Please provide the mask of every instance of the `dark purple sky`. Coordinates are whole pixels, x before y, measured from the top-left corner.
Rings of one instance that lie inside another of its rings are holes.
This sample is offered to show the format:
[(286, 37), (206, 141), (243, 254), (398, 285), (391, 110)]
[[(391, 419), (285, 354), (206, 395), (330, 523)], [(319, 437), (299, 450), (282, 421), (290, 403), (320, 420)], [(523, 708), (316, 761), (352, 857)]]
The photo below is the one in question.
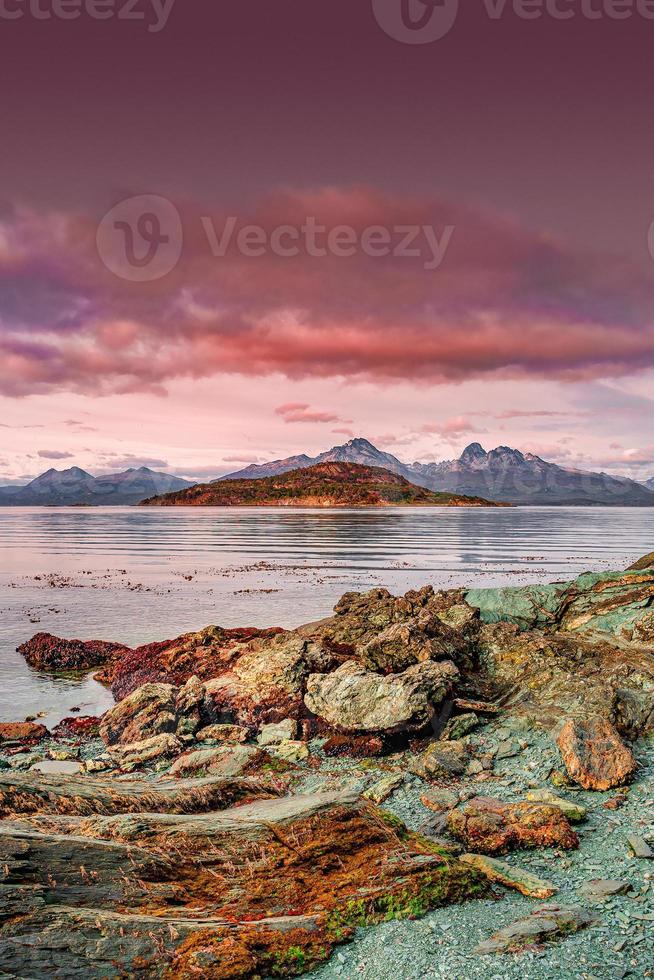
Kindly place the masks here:
[[(596, 465), (654, 467), (648, 412), (654, 351), (654, 264), (648, 250), (648, 230), (654, 218), (654, 20), (585, 19), (580, 2), (558, 1), (576, 12), (571, 20), (522, 20), (508, 3), (500, 20), (490, 19), (482, 1), (464, 0), (452, 31), (434, 44), (404, 45), (383, 33), (368, 0), (177, 0), (165, 29), (155, 35), (138, 21), (0, 20), (0, 326), (6, 361), (0, 372), (1, 411), (15, 424), (48, 424), (48, 438), (0, 443), (0, 465), (12, 476), (38, 469), (37, 451), (69, 451), (65, 430), (51, 429), (53, 415), (88, 412), (105, 442), (74, 445), (76, 461), (101, 466), (103, 451), (154, 457), (191, 471), (251, 444), (251, 454), (324, 447), (335, 440), (326, 422), (287, 423), (275, 409), (290, 400), (345, 421), (338, 428), (404, 441), (406, 455), (449, 455), (471, 434), (548, 449), (552, 457)], [(452, 250), (437, 279), (393, 267), (354, 262), (347, 266), (234, 262), (219, 271), (189, 247), (174, 277), (157, 287), (107, 282), (86, 245), (101, 216), (121, 198), (142, 193), (165, 195), (190, 223), (200, 214), (295, 221), (304, 204), (338, 223), (438, 220), (456, 227)], [(209, 447), (204, 432), (189, 458), (185, 438), (158, 436), (156, 422), (183, 421), (191, 387), (214, 402), (211, 432), (222, 431)], [(504, 428), (473, 421), (499, 400), (499, 412), (569, 411), (563, 434), (550, 424)], [(122, 430), (120, 420), (138, 410), (154, 421), (142, 442)], [(391, 410), (381, 432), (370, 431), (381, 386)], [(221, 406), (218, 392), (250, 391), (253, 383), (263, 395), (256, 407), (235, 395)], [(302, 321), (271, 336), (270, 323), (283, 316)], [(402, 346), (415, 350), (415, 357), (397, 358)], [(148, 0), (136, 7), (152, 16)]]

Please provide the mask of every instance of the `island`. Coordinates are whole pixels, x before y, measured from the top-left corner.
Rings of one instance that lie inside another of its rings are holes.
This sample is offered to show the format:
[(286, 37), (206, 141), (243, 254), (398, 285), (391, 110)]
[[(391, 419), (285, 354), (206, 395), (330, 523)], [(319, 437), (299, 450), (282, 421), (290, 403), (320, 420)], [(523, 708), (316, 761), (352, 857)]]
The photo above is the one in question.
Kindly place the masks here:
[(436, 492), (414, 485), (404, 478), (382, 468), (344, 462), (327, 462), (264, 478), (217, 481), (207, 484), (200, 484), (184, 489), (148, 498), (141, 502), (140, 506), (204, 506), (346, 508), (361, 507), (420, 506), (443, 507), (486, 507), (507, 506), (476, 497), (469, 497), (447, 492)]

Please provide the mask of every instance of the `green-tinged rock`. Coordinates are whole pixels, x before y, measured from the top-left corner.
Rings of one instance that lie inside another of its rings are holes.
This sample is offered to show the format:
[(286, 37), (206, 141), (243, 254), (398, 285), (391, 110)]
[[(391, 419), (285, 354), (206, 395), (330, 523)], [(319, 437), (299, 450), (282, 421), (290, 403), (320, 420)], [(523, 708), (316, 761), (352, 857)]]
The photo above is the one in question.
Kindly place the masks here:
[(438, 741), (432, 743), (423, 753), (409, 764), (410, 771), (422, 778), (428, 780), (436, 780), (458, 778), (465, 772), (469, 759), (469, 753), (466, 745), (459, 741), (444, 742)]
[(403, 774), (398, 773), (384, 777), (364, 792), (364, 797), (377, 804), (384, 802), (391, 794), (403, 784), (405, 778)]
[(551, 898), (559, 890), (556, 886), (549, 882), (539, 878), (528, 871), (512, 866), (505, 862), (484, 855), (467, 853), (460, 856), (458, 860), (469, 864), (481, 871), (490, 881), (518, 891), (525, 896), (541, 899)]
[(633, 565), (629, 566), (629, 570), (643, 570), (651, 568), (654, 568), (654, 551), (637, 560)]
[(295, 763), (304, 761), (308, 759), (310, 754), (309, 748), (305, 742), (289, 739), (284, 739), (279, 744), (270, 746), (269, 752), (276, 758), (288, 762)]
[(476, 729), (480, 723), (478, 715), (473, 712), (461, 714), (450, 719), (440, 737), (442, 741), (453, 740), (459, 740)]
[(546, 789), (537, 789), (529, 791), (526, 795), (528, 800), (534, 802), (539, 802), (558, 807), (572, 824), (582, 822), (587, 818), (587, 811), (585, 807), (578, 803), (560, 797)]
[(475, 952), (481, 955), (518, 952), (535, 944), (563, 938), (589, 926), (594, 922), (593, 914), (581, 908), (564, 908), (553, 905), (532, 912), (530, 916), (520, 919), (498, 931), (487, 940), (476, 947)]

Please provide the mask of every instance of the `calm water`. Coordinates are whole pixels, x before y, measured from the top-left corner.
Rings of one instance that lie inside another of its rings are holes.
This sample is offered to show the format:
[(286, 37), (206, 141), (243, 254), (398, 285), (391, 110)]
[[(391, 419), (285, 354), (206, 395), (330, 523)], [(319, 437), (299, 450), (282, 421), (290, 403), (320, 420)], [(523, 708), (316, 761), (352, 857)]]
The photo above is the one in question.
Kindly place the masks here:
[(14, 649), (38, 630), (68, 637), (114, 639), (133, 645), (169, 637), (210, 624), (292, 626), (328, 615), (341, 593), (383, 585), (397, 593), (429, 583), (439, 587), (498, 585), (567, 578), (587, 569), (621, 568), (654, 548), (654, 510), (619, 508), (533, 508), (466, 510), (276, 511), (260, 509), (48, 509), (0, 508), (0, 720), (19, 720), (29, 714), (47, 711), (46, 724), (55, 722), (79, 705), (85, 713), (99, 713), (112, 703), (109, 693), (89, 678), (82, 682), (54, 680), (31, 671)]

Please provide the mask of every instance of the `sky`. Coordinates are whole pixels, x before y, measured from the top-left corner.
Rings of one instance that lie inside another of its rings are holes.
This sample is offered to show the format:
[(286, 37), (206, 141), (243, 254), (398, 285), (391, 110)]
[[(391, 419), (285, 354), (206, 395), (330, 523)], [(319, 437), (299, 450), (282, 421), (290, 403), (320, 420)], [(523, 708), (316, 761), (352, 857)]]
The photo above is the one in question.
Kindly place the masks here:
[(518, 447), (558, 463), (645, 478), (654, 476), (654, 111), (652, 107), (654, 4), (644, 0), (545, 0), (542, 5), (506, 0), (445, 0), (440, 9), (416, 0), (220, 0), (1, 0), (0, 25), (0, 483), (23, 482), (48, 468), (78, 465), (97, 474), (143, 464), (198, 480), (299, 451), (314, 454), (360, 435), (407, 461), (454, 458), (471, 442)]

